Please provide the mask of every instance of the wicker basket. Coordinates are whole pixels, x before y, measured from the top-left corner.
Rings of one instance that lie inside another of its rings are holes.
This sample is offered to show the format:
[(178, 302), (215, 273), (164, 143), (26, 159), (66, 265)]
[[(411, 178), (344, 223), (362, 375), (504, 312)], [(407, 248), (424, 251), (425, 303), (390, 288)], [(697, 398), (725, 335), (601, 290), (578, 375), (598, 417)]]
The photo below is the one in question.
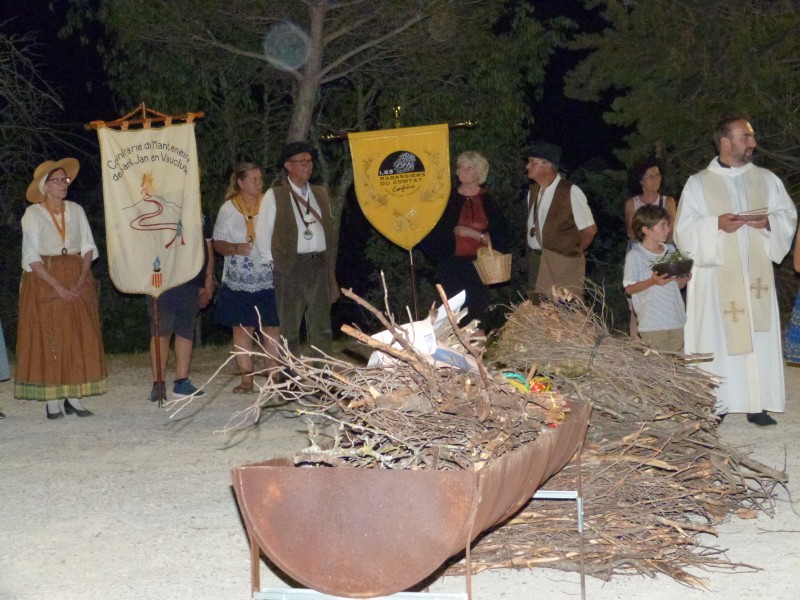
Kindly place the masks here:
[(509, 281), (511, 277), (512, 254), (503, 254), (493, 250), (491, 244), (490, 240), (488, 247), (478, 249), (477, 254), (477, 259), (473, 261), (481, 280), (484, 285), (490, 285)]

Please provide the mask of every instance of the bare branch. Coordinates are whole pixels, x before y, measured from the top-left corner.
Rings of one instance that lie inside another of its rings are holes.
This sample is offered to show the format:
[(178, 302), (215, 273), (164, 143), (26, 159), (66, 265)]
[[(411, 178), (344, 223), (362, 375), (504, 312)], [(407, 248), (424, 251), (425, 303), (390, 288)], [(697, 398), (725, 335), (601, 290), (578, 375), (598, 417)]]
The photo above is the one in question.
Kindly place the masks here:
[(367, 50), (373, 48), (390, 39), (397, 36), (423, 20), (426, 16), (421, 13), (417, 13), (416, 15), (401, 25), (381, 36), (372, 40), (366, 42), (355, 48), (346, 52), (334, 60), (330, 62), (321, 69), (321, 75), (324, 76), (337, 68), (351, 58), (366, 51)]

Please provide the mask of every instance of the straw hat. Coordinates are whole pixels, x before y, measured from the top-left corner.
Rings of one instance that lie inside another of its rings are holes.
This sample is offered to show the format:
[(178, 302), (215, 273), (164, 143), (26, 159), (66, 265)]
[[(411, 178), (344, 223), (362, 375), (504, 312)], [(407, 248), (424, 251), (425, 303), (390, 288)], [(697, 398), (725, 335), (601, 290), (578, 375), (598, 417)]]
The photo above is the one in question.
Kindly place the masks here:
[(28, 187), (26, 194), (26, 198), (33, 203), (40, 203), (45, 199), (45, 195), (40, 187), (43, 178), (52, 172), (58, 169), (63, 169), (66, 173), (67, 177), (74, 181), (80, 167), (79, 162), (73, 158), (64, 158), (58, 161), (46, 161), (42, 163), (35, 169), (32, 180)]

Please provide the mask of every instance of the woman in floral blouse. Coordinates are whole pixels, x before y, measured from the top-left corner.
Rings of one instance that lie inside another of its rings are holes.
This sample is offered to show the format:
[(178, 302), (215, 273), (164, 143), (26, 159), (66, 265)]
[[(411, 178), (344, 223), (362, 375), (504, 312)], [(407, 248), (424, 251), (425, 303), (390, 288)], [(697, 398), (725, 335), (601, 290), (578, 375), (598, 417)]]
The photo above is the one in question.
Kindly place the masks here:
[(259, 249), (270, 248), (270, 243), (255, 245), (255, 238), (262, 202), (264, 184), (261, 167), (253, 163), (241, 163), (234, 168), (225, 197), (226, 201), (219, 210), (213, 237), (214, 250), (225, 258), (221, 289), (218, 294), (215, 318), (218, 323), (232, 328), (234, 348), (242, 382), (233, 389), (234, 393), (250, 393), (254, 392), (253, 373), (253, 340), (258, 336), (267, 354), (264, 372), (271, 376), (276, 375), (278, 346), (280, 333), (273, 278), (272, 256), (266, 256)]

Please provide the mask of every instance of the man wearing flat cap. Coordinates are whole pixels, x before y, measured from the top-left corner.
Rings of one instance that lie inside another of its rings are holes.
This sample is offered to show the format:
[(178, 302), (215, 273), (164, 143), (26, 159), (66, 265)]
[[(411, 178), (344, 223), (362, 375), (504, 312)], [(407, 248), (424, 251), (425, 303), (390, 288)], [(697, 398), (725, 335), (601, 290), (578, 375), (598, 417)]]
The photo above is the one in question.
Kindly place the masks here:
[(573, 296), (582, 298), (584, 293), (585, 267), (585, 252), (598, 231), (585, 195), (578, 187), (560, 176), (558, 171), (561, 155), (561, 147), (540, 140), (527, 151), (527, 175), (532, 182), (528, 195), (527, 238), (528, 260), (528, 292), (530, 296), (537, 294), (551, 296), (562, 289), (569, 291)]
[(269, 189), (264, 196), (265, 218), (258, 224), (264, 233), (255, 239), (270, 244), (274, 267), (275, 284), (282, 335), (287, 340), (289, 349), (296, 356), (299, 352), (300, 329), (305, 316), (309, 343), (325, 354), (332, 354), (332, 334), (330, 307), (340, 296), (335, 276), (336, 253), (332, 212), (328, 194), (324, 187), (309, 184), (317, 150), (305, 142), (290, 142), (283, 148), (279, 162), (285, 171), (282, 183)]

